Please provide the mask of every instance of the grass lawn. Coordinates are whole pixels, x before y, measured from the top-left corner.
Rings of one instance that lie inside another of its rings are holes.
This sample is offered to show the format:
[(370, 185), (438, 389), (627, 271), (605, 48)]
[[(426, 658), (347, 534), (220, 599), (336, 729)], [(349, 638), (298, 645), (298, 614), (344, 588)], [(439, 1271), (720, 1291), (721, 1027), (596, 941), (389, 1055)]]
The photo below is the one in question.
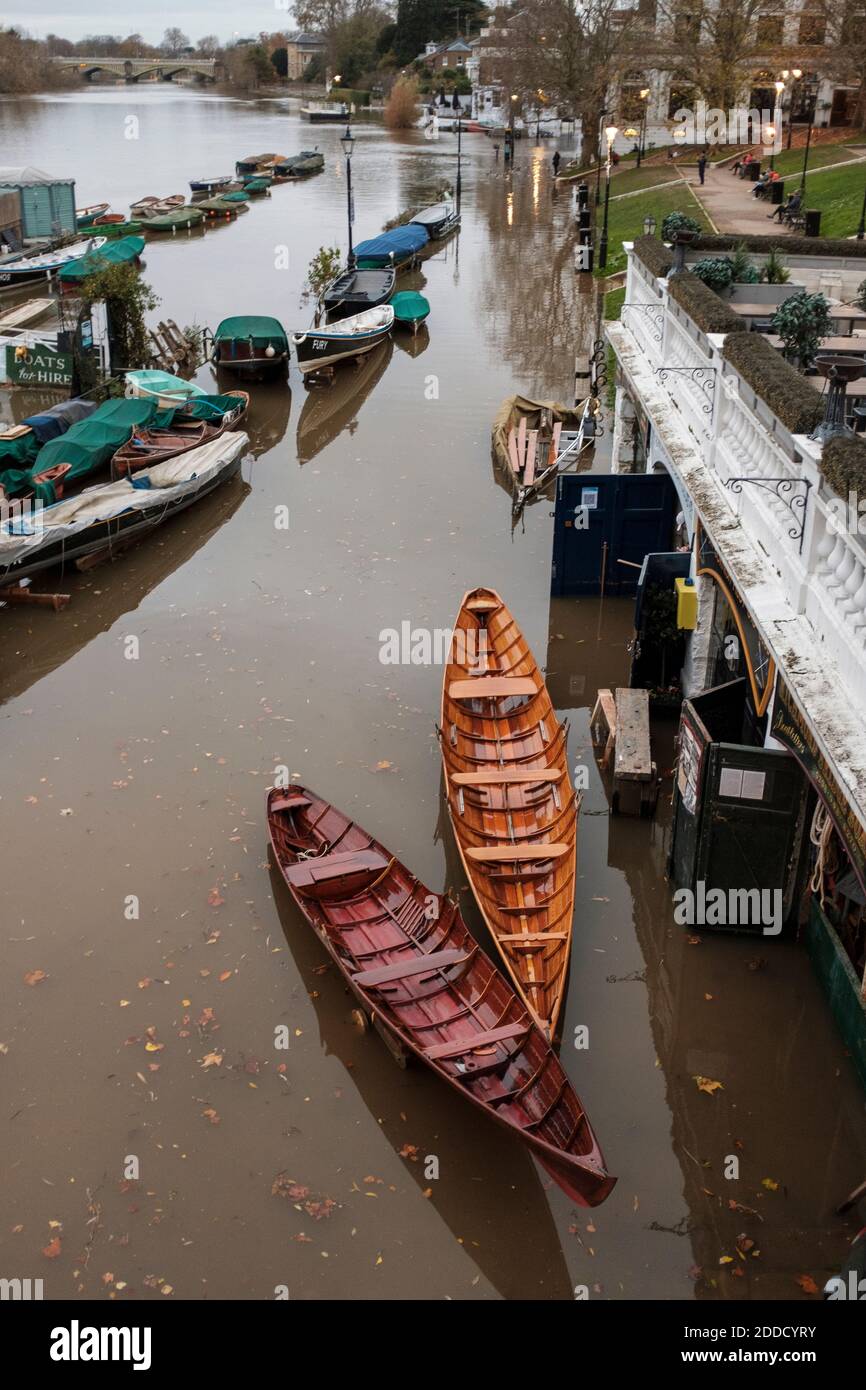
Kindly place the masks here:
[[(708, 230), (712, 229), (703, 209), (694, 197), (688, 185), (681, 183), (671, 188), (650, 189), (633, 197), (611, 200), (609, 209), (607, 266), (603, 271), (598, 268), (594, 272), (596, 277), (602, 278), (623, 270), (626, 264), (626, 257), (622, 242), (632, 240), (643, 234), (643, 221), (649, 214), (656, 218), (658, 236), (664, 219), (671, 212), (680, 211), (692, 217)], [(600, 243), (603, 208), (602, 202), (595, 235), (596, 263)]]
[[(853, 152), (843, 145), (821, 145), (810, 149), (808, 165), (809, 171), (833, 165), (855, 157)], [(805, 152), (803, 148), (793, 148), (789, 150), (784, 150), (775, 156), (774, 167), (781, 175), (801, 174)], [(767, 167), (769, 160), (762, 161), (762, 168)]]
[(866, 161), (836, 169), (831, 168), (814, 174), (807, 173), (805, 207), (820, 209), (822, 213), (821, 226), (821, 236), (847, 238), (855, 234), (858, 226), (866, 190)]
[(630, 168), (612, 176), (611, 185), (611, 199), (657, 185), (678, 180), (678, 169), (673, 165), (648, 166), (642, 165), (640, 169)]
[(621, 316), (621, 310), (625, 301), (626, 287), (622, 286), (618, 289), (611, 290), (604, 295), (603, 312), (603, 320), (619, 320)]

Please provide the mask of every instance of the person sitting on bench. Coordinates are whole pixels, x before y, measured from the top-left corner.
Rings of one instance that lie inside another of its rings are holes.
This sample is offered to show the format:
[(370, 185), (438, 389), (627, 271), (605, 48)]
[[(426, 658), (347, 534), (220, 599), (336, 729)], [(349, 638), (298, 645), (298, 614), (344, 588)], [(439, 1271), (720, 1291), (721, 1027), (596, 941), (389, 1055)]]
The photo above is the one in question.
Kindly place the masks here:
[(764, 198), (766, 194), (770, 179), (769, 171), (765, 171), (761, 173), (752, 190), (752, 195), (757, 198)]
[(776, 219), (780, 222), (792, 223), (799, 213), (802, 199), (802, 194), (799, 189), (789, 195), (785, 204), (780, 204), (772, 213), (767, 215), (770, 220)]

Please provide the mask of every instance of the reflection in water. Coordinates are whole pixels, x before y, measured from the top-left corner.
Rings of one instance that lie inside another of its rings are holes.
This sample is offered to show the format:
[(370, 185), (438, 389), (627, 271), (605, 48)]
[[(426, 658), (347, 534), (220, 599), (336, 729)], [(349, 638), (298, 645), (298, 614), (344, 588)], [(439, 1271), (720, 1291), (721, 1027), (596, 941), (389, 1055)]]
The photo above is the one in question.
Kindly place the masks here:
[(343, 363), (338, 366), (331, 382), (306, 385), (306, 398), (298, 420), (297, 439), (298, 462), (302, 465), (309, 462), (344, 431), (353, 436), (357, 427), (359, 412), (387, 368), (393, 351), (393, 340), (389, 338), (355, 363)]
[(71, 593), (73, 607), (53, 622), (47, 613), (36, 615), (47, 621), (34, 621), (34, 615), (25, 608), (12, 607), (2, 611), (3, 637), (8, 650), (27, 649), (27, 662), (4, 662), (0, 668), (0, 703), (6, 702), (84, 649), (94, 638), (107, 631), (125, 614), (134, 612), (154, 589), (201, 550), (232, 517), (252, 490), (239, 473), (194, 505), (100, 567), (85, 574), (57, 569), (46, 573), (38, 587), (58, 589)]
[(398, 349), (414, 359), (419, 356), (428, 348), (430, 341), (429, 330), (425, 322), (414, 333), (410, 330), (400, 329), (395, 329), (394, 336), (394, 341)]
[[(406, 1143), (406, 1113), (411, 1107), (413, 1143), (419, 1148), (418, 1162), (407, 1162), (408, 1173), (476, 1265), (504, 1298), (567, 1299), (570, 1295), (569, 1275), (539, 1172), (526, 1150), (443, 1084), (413, 1059), (401, 1070), (377, 1034), (345, 1026), (355, 1000), (330, 966), (323, 978), (315, 974), (329, 958), (301, 916), (279, 872), (271, 862), (270, 880), (285, 938), (303, 978), (317, 981), (314, 1004), (323, 1050), (339, 1058), (367, 1108), (396, 1152)], [(438, 1160), (439, 1178), (425, 1176), (425, 1157), (432, 1154)]]

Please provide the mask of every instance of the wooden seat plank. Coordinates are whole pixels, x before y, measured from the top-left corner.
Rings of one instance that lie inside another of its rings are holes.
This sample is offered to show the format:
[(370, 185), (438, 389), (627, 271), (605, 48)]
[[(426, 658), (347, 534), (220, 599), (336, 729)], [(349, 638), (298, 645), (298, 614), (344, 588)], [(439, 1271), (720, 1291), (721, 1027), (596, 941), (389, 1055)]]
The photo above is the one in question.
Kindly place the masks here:
[(647, 689), (616, 688), (615, 774), (617, 779), (648, 780), (652, 777), (652, 761), (650, 748), (649, 698)]
[(448, 688), (449, 697), (456, 700), (483, 698), (497, 698), (511, 696), (534, 695), (538, 688), (530, 677), (508, 677), (491, 675), (452, 681)]
[(352, 976), (352, 983), (365, 988), (428, 973), (433, 973), (442, 968), (467, 961), (470, 957), (464, 950), (451, 949), (414, 957), (389, 965), (366, 970)]
[(365, 850), (343, 852), (301, 860), (296, 864), (287, 867), (284, 871), (284, 876), (289, 883), (297, 887), (321, 884), (330, 880), (359, 872), (380, 872), (388, 867), (389, 861), (379, 851), (369, 849)]
[(512, 844), (495, 847), (467, 847), (466, 855), (475, 862), (486, 863), (517, 861), (534, 861), (560, 858), (571, 851), (574, 847), (561, 842), (548, 842), (550, 843)]
[(552, 932), (532, 932), (512, 934), (497, 934), (497, 942), (522, 942), (542, 944), (549, 940), (567, 940), (569, 934), (565, 932), (556, 931)]
[(452, 774), (451, 781), (458, 786), (475, 786), (540, 783), (561, 781), (564, 774), (561, 769), (551, 768), (541, 768), (535, 769), (515, 768), (513, 769), (492, 769), (488, 772), (458, 773)]
[(502, 1026), (461, 1040), (433, 1044), (423, 1049), (425, 1057), (432, 1060), (443, 1060), (467, 1054), (477, 1049), (489, 1046), (528, 1034), (530, 1027), (528, 1021)]

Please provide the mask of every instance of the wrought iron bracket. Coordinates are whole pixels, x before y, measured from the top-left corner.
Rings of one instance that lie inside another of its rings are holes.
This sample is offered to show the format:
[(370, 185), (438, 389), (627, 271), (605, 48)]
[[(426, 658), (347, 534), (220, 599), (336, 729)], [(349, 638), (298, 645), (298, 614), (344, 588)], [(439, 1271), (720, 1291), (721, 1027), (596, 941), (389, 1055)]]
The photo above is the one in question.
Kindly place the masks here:
[(663, 322), (664, 310), (662, 305), (657, 303), (635, 302), (623, 302), (622, 309), (638, 309), (649, 316), (652, 327), (649, 334), (655, 342), (661, 343), (663, 336)]
[(713, 367), (696, 366), (692, 367), (664, 366), (653, 369), (655, 374), (659, 376), (660, 381), (664, 382), (666, 375), (673, 372), (683, 372), (688, 374), (690, 379), (699, 387), (705, 399), (705, 403), (701, 407), (702, 413), (712, 419), (714, 406), (714, 386), (717, 369)]
[[(772, 493), (788, 510), (796, 523), (788, 529), (788, 536), (799, 543), (799, 552), (802, 554), (807, 506), (812, 483), (810, 479), (735, 477), (726, 479), (723, 485), (737, 495), (743, 491), (743, 484), (752, 484)], [(794, 490), (803, 488), (802, 492)]]

